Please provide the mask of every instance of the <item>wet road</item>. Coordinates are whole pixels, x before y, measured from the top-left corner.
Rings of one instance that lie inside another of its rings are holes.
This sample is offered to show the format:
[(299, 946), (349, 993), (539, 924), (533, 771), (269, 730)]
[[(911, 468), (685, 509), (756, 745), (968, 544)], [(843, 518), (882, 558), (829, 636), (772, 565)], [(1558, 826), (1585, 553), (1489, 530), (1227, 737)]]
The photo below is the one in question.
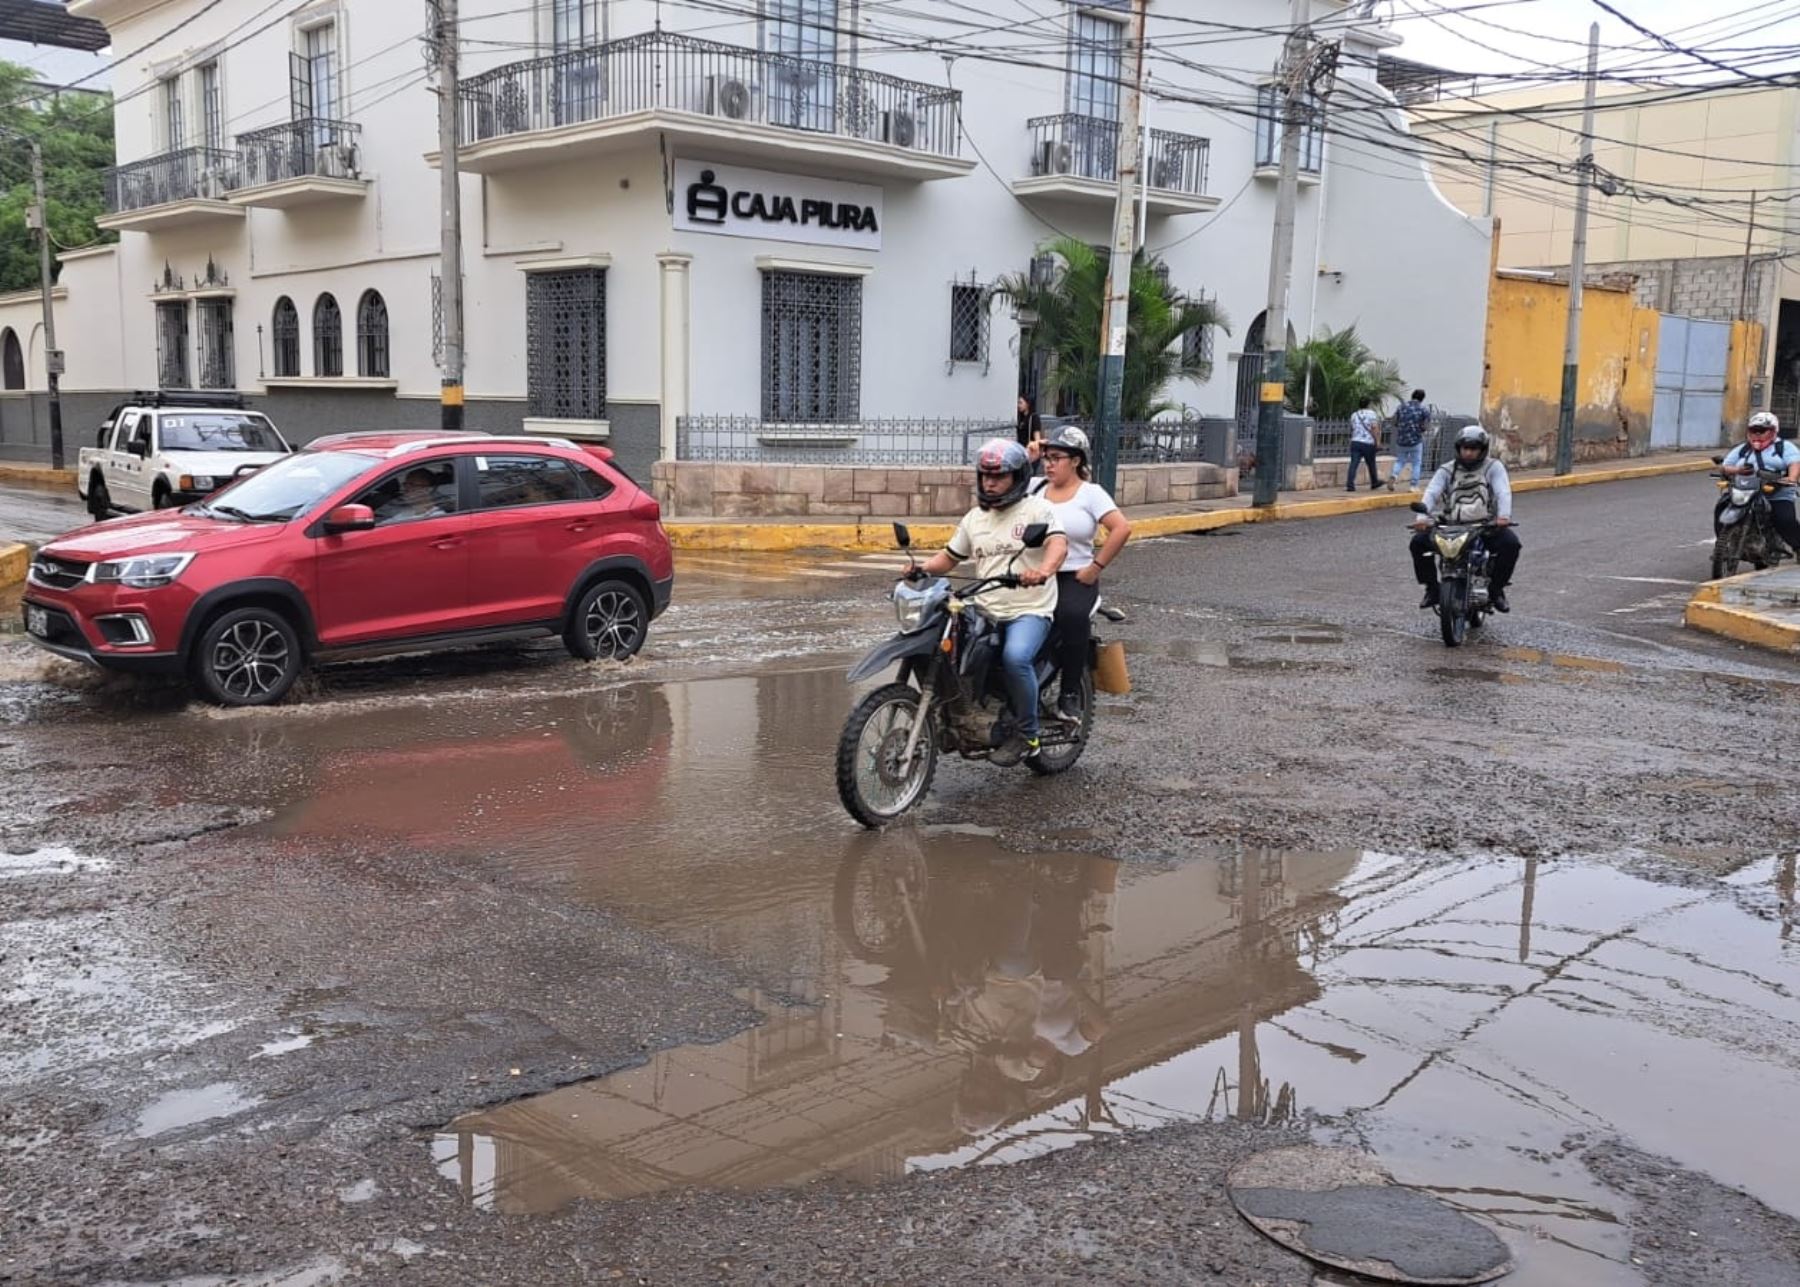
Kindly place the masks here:
[(1219, 1206), (1218, 1182), (1233, 1159), (1301, 1133), (1373, 1150), (1394, 1173), (1490, 1223), (1510, 1244), (1520, 1284), (1794, 1282), (1800, 1129), (1780, 1110), (1800, 1086), (1793, 815), (1783, 769), (1742, 751), (1794, 714), (1794, 668), (1681, 632), (1678, 607), (1705, 564), (1705, 480), (1673, 479), (1521, 498), (1526, 553), (1512, 615), (1454, 654), (1413, 604), (1396, 513), (1142, 544), (1107, 593), (1125, 607), (1135, 693), (1106, 701), (1099, 738), (1073, 776), (1057, 782), (949, 763), (919, 826), (871, 837), (847, 823), (830, 792), (830, 747), (849, 700), (842, 662), (886, 629), (881, 557), (683, 558), (676, 606), (631, 667), (577, 666), (548, 648), (336, 667), (279, 710), (230, 714), (194, 707), (180, 690), (104, 682), (0, 641), (1, 959), (22, 967), (0, 987), (0, 1132), (10, 1152), (0, 1197), (32, 1230), (0, 1263), (23, 1282), (149, 1281), (246, 1271), (515, 1283), (607, 1277), (1093, 1278), (1308, 1284), (1311, 1274)]
[(71, 488), (16, 485), (0, 485), (0, 545), (17, 541), (36, 546), (71, 528), (83, 525), (90, 520), (80, 501)]

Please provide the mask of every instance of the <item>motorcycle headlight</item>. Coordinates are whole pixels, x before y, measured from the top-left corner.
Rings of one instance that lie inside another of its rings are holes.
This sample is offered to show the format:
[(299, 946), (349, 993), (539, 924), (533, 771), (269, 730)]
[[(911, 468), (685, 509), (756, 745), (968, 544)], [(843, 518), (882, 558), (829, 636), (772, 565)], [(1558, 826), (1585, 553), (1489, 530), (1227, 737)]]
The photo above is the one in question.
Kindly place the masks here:
[(117, 584), (136, 589), (158, 588), (170, 584), (180, 577), (194, 558), (194, 554), (185, 552), (139, 556), (95, 563), (88, 572), (88, 580), (95, 584)]
[(909, 596), (895, 596), (894, 603), (897, 620), (902, 632), (909, 632), (918, 628), (923, 624), (927, 605), (925, 600)]
[(1453, 560), (1459, 557), (1471, 536), (1471, 532), (1465, 532), (1447, 534), (1443, 533), (1434, 534), (1434, 541), (1438, 553), (1445, 558)]

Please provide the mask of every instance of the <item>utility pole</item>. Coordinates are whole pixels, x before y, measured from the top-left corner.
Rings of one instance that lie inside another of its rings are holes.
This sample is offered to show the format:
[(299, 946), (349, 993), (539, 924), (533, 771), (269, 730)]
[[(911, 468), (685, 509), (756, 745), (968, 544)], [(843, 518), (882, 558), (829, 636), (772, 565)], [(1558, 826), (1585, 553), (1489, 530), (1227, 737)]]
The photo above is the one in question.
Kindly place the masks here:
[(1741, 274), (1739, 307), (1737, 313), (1738, 320), (1748, 320), (1748, 297), (1749, 285), (1752, 268), (1753, 245), (1756, 228), (1756, 210), (1758, 195), (1757, 190), (1751, 190), (1749, 197), (1749, 218)]
[(1569, 474), (1573, 467), (1575, 417), (1577, 408), (1580, 326), (1584, 287), (1588, 215), (1594, 168), (1593, 142), (1600, 26), (1594, 22), (1590, 27), (1590, 38), (1579, 162), (1579, 179), (1572, 246), (1569, 302), (1565, 341), (1555, 472), (1558, 476)]
[(35, 206), (29, 220), (38, 231), (40, 277), (52, 469), (64, 469), (65, 461), (59, 384), (65, 361), (56, 341), (52, 295), (53, 286), (46, 192), (41, 147), (35, 139), (28, 139), (31, 149)]
[(1283, 55), (1280, 81), (1282, 90), (1280, 167), (1264, 330), (1264, 365), (1261, 374), (1253, 503), (1258, 507), (1273, 505), (1278, 499), (1283, 470), (1282, 454), (1287, 366), (1287, 302), (1291, 284), (1301, 142), (1307, 114), (1308, 66), (1312, 44), (1309, 24), (1311, 0), (1292, 0), (1289, 32)]
[(1112, 249), (1102, 324), (1103, 356), (1100, 369), (1094, 444), (1097, 481), (1110, 492), (1117, 490), (1118, 431), (1128, 333), (1130, 287), (1135, 245), (1134, 222), (1134, 189), (1141, 161), (1139, 149), (1142, 105), (1147, 0), (1133, 0), (1128, 67), (1117, 132), (1116, 175), (1117, 182)]
[(464, 337), (463, 332), (460, 179), (457, 151), (459, 33), (457, 11), (458, 0), (435, 0), (436, 30), (432, 33), (438, 78), (438, 114), (441, 185), (440, 307), (442, 334), (441, 389), (441, 428), (446, 431), (460, 431), (464, 422)]

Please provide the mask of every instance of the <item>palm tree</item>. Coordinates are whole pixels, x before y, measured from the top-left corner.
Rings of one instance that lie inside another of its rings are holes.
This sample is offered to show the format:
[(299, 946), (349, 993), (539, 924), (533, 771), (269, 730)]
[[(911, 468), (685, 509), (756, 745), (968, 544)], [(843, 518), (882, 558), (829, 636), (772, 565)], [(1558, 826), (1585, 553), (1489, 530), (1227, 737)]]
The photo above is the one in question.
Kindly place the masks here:
[(1294, 349), (1288, 375), (1286, 400), (1289, 411), (1304, 411), (1303, 399), (1310, 398), (1313, 416), (1322, 420), (1346, 420), (1366, 397), (1379, 406), (1382, 399), (1399, 396), (1404, 388), (1397, 362), (1376, 357), (1351, 325), (1337, 331), (1330, 331)]
[[(1060, 237), (1041, 248), (1058, 262), (1052, 280), (1035, 284), (1027, 274), (1003, 276), (998, 288), (1013, 299), (1019, 311), (1036, 316), (1024, 339), (1026, 357), (1044, 353), (1052, 357), (1051, 386), (1054, 392), (1071, 394), (1084, 418), (1095, 413), (1102, 350), (1100, 334), (1109, 264), (1094, 248), (1076, 238)], [(1160, 397), (1176, 378), (1208, 379), (1213, 365), (1201, 356), (1201, 346), (1183, 344), (1184, 338), (1211, 325), (1229, 332), (1229, 321), (1215, 301), (1192, 299), (1175, 290), (1158, 270), (1161, 261), (1140, 252), (1133, 260), (1121, 417), (1126, 422), (1145, 421), (1177, 405)]]

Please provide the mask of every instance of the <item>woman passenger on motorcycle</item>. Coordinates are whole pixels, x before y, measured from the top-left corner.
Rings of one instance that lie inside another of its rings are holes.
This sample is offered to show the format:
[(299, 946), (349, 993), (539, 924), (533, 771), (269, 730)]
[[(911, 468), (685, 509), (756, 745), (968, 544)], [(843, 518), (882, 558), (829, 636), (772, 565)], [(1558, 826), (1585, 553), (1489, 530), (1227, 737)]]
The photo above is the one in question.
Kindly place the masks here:
[[(976, 506), (964, 516), (947, 547), (918, 566), (927, 577), (946, 574), (962, 561), (973, 558), (978, 579), (1017, 573), (1018, 588), (994, 588), (981, 593), (976, 603), (985, 615), (1003, 626), (1002, 666), (1012, 719), (1012, 735), (993, 753), (992, 762), (1010, 766), (1039, 753), (1038, 688), (1033, 664), (1049, 635), (1057, 601), (1057, 574), (1067, 554), (1067, 543), (1054, 506), (1041, 496), (1028, 494), (1032, 467), (1026, 449), (1014, 440), (991, 439), (977, 453)], [(1045, 523), (1050, 534), (1041, 547), (1028, 551), (1023, 540), (1026, 527)]]
[[(1750, 418), (1746, 430), (1746, 440), (1725, 456), (1719, 472), (1729, 475), (1749, 475), (1760, 469), (1785, 472), (1786, 480), (1771, 497), (1771, 514), (1778, 534), (1800, 558), (1800, 518), (1796, 512), (1796, 499), (1800, 492), (1800, 444), (1778, 438), (1780, 427), (1776, 415), (1761, 411)], [(1715, 535), (1719, 530), (1718, 519), (1728, 502), (1729, 493), (1721, 497), (1715, 510)]]
[[(1061, 683), (1058, 713), (1066, 719), (1079, 720), (1081, 680), (1087, 666), (1093, 611), (1099, 596), (1098, 585), (1101, 572), (1118, 557), (1130, 535), (1131, 525), (1105, 489), (1090, 481), (1089, 439), (1083, 431), (1070, 425), (1056, 431), (1044, 443), (1045, 482), (1037, 490), (1054, 506), (1068, 541), (1068, 555), (1057, 575), (1058, 594), (1054, 624), (1059, 641), (1058, 660)], [(1095, 550), (1096, 534), (1105, 531), (1105, 544), (1098, 554)]]

